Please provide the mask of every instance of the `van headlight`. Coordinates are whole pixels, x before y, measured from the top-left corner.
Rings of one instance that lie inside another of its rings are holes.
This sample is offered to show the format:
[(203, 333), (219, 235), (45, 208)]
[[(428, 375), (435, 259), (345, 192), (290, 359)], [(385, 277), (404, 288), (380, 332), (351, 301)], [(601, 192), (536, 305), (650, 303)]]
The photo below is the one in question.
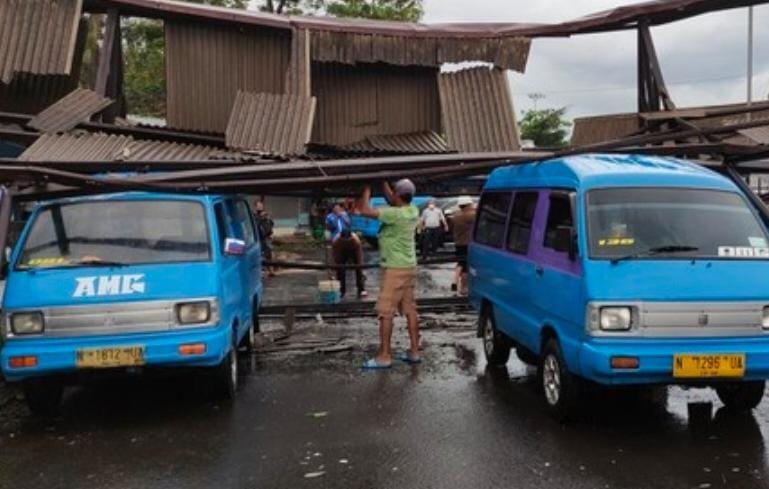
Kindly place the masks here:
[(630, 307), (604, 307), (600, 308), (599, 325), (601, 330), (608, 331), (626, 331), (630, 329), (632, 325), (632, 311)]
[(201, 324), (209, 322), (212, 316), (211, 305), (210, 301), (200, 301), (196, 302), (182, 303), (176, 305), (177, 321), (181, 324)]
[(12, 333), (17, 335), (38, 334), (42, 333), (44, 329), (44, 321), (42, 312), (36, 311), (32, 312), (23, 312), (10, 314), (10, 324)]
[(762, 322), (762, 327), (765, 329), (769, 329), (769, 306), (765, 306), (763, 309)]

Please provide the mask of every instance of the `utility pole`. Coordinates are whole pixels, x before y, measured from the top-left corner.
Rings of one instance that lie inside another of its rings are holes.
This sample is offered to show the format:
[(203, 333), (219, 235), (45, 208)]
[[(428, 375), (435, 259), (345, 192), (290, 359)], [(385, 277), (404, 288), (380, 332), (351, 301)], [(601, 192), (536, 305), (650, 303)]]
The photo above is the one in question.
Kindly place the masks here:
[(748, 44), (747, 67), (747, 103), (749, 107), (752, 103), (753, 85), (753, 58), (754, 36), (754, 7), (750, 6), (748, 9)]

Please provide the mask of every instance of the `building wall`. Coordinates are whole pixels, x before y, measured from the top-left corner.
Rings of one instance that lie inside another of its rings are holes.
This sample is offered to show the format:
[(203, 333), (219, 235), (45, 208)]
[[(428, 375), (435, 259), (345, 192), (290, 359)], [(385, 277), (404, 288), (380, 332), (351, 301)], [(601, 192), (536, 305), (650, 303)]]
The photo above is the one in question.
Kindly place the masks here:
[(278, 30), (180, 22), (165, 22), (166, 50), (167, 125), (176, 128), (209, 132), (224, 133), (230, 112), (238, 90), (252, 92), (283, 93), (291, 49), (291, 35)]
[(368, 135), (402, 134), (428, 130), (441, 132), (440, 107), (437, 82), (438, 68), (398, 67), (379, 64), (346, 65), (338, 63), (322, 63), (314, 62), (312, 68), (312, 94), (318, 98), (312, 139), (313, 144), (344, 145), (360, 141)]

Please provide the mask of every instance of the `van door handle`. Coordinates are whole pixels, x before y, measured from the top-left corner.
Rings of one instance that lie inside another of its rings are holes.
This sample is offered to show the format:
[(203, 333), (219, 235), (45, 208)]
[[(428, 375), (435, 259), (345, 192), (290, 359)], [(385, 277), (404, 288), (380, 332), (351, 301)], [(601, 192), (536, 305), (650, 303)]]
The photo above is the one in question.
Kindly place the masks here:
[(538, 265), (535, 268), (535, 273), (540, 276), (541, 276), (544, 274), (544, 270), (542, 266)]

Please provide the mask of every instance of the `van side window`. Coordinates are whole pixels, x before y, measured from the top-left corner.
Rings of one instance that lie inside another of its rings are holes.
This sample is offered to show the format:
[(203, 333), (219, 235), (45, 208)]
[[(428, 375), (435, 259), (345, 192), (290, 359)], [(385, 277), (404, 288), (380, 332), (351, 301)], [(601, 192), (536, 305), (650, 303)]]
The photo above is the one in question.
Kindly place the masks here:
[(255, 231), (253, 221), (248, 204), (244, 201), (241, 200), (236, 202), (236, 208), (237, 218), (242, 228), (243, 234), (243, 238), (247, 246), (250, 246), (254, 244), (256, 240), (255, 235)]
[(573, 222), (571, 204), (568, 194), (562, 193), (554, 193), (550, 195), (550, 204), (545, 234), (544, 243), (545, 248), (555, 249), (556, 237), (558, 228), (564, 226), (573, 227)]
[(515, 253), (524, 254), (528, 252), (533, 222), (539, 195), (539, 192), (516, 192), (514, 199), (509, 230), (508, 232), (507, 245), (509, 250)]
[(217, 229), (220, 241), (219, 245), (221, 250), (224, 250), (224, 245), (225, 241), (229, 234), (227, 230), (227, 221), (222, 202), (214, 205), (214, 209)]
[(511, 194), (508, 192), (485, 193), (481, 201), (479, 209), (475, 234), (475, 241), (480, 244), (502, 248), (505, 236), (505, 227), (508, 213), (511, 201)]

